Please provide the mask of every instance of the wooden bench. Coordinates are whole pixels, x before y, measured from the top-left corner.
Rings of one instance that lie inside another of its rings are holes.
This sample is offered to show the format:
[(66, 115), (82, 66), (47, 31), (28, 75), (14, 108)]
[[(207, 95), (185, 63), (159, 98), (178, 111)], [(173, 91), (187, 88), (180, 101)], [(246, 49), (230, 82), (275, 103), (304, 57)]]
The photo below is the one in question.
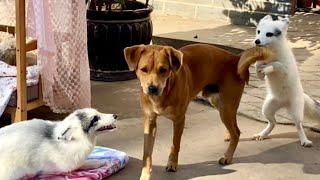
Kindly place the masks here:
[[(18, 122), (23, 120), (27, 120), (27, 111), (37, 108), (44, 105), (42, 93), (41, 78), (39, 78), (39, 84), (35, 87), (27, 87), (26, 78), (26, 53), (33, 50), (37, 49), (37, 41), (33, 40), (27, 43), (26, 42), (26, 27), (25, 4), (25, 0), (16, 0), (15, 8), (16, 10), (16, 26), (14, 27), (12, 26), (0, 25), (0, 31), (8, 32), (16, 36), (16, 56), (17, 78), (17, 90), (11, 98), (17, 101), (12, 106), (8, 106), (5, 111), (5, 113), (11, 113), (11, 120), (14, 122)], [(37, 96), (32, 98), (30, 97), (35, 96), (33, 91), (37, 90)]]

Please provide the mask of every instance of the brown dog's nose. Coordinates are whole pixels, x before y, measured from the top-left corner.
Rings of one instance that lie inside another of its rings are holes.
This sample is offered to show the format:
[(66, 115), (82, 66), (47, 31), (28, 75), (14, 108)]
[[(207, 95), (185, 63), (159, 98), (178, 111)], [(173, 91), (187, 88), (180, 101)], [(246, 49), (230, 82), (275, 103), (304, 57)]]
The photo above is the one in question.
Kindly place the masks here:
[(116, 119), (117, 119), (118, 116), (114, 114), (113, 113), (113, 118)]
[(158, 93), (158, 88), (156, 86), (150, 85), (148, 88), (148, 93), (151, 95), (157, 95)]

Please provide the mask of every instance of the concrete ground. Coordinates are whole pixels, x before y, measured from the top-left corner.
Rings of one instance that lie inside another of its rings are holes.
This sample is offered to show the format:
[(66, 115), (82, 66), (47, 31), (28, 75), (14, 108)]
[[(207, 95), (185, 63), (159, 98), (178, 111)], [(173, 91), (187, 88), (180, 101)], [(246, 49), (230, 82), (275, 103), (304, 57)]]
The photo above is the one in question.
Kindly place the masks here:
[[(172, 123), (168, 120), (164, 118), (158, 118), (158, 129), (153, 156), (153, 162), (154, 166), (152, 179), (160, 180), (167, 179), (248, 179), (320, 179), (320, 134), (306, 129), (307, 136), (314, 142), (313, 148), (304, 148), (300, 146), (295, 127), (286, 125), (277, 125), (269, 139), (259, 142), (251, 140), (253, 134), (257, 133), (264, 128), (266, 124), (238, 115), (238, 122), (242, 133), (240, 142), (235, 154), (234, 164), (223, 167), (218, 164), (217, 160), (222, 157), (227, 147), (228, 143), (223, 141), (225, 128), (221, 122), (218, 112), (212, 108), (208, 106), (192, 102), (189, 107), (186, 120), (186, 124), (182, 140), (180, 158), (180, 165), (177, 173), (168, 173), (164, 171), (172, 140)], [(99, 145), (105, 146), (121, 150), (127, 153), (130, 157), (129, 163), (125, 169), (110, 178), (116, 180), (130, 180), (139, 178), (142, 165), (143, 139), (143, 126), (140, 114), (139, 99), (139, 83), (136, 79), (130, 81), (109, 83), (97, 82), (92, 82), (93, 100), (93, 106), (105, 112), (110, 112), (117, 113), (120, 119), (118, 123), (116, 131), (100, 136), (98, 140)]]
[[(254, 180), (287, 179), (320, 179), (320, 134), (311, 131), (307, 131), (307, 135), (314, 142), (314, 147), (310, 148), (304, 148), (300, 146), (295, 128), (291, 126), (280, 125), (275, 128), (270, 139), (259, 142), (251, 140), (252, 135), (263, 128), (265, 124), (241, 117), (238, 118), (239, 125), (242, 132), (241, 139), (235, 154), (234, 164), (226, 166), (220, 166), (217, 161), (222, 156), (227, 147), (228, 143), (223, 141), (224, 130), (224, 126), (220, 121), (218, 112), (203, 105), (191, 103), (187, 117), (186, 125), (182, 139), (180, 154), (180, 165), (177, 173), (169, 173), (165, 172), (166, 163), (171, 145), (172, 139), (172, 123), (168, 120), (162, 118), (158, 119), (158, 128), (153, 157), (153, 174), (152, 179), (158, 180), (173, 179), (181, 180), (192, 179), (250, 179)], [(126, 168), (110, 178), (112, 180), (126, 180), (139, 179), (142, 165), (143, 127), (141, 119), (139, 118), (130, 118), (119, 121), (117, 131), (99, 137), (98, 144), (118, 149), (127, 152), (130, 157), (129, 163)]]

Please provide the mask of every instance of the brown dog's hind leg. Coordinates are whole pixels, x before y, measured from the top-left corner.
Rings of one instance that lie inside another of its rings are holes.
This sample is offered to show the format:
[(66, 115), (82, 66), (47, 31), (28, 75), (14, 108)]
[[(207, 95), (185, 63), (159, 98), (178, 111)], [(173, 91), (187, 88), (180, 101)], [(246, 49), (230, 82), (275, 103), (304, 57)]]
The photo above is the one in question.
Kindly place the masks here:
[(156, 133), (156, 120), (157, 116), (154, 114), (150, 115), (144, 115), (144, 143), (143, 162), (143, 168), (141, 174), (140, 180), (148, 180), (151, 178), (152, 164), (152, 155), (153, 149)]
[(236, 121), (236, 113), (232, 112), (232, 109), (231, 111), (226, 107), (222, 107), (220, 111), (220, 114), (222, 121), (225, 125), (230, 135), (230, 143), (224, 157), (223, 157), (219, 160), (219, 164), (224, 165), (231, 164), (233, 157), (233, 155), (239, 141), (239, 139), (240, 133), (238, 133), (235, 121)]
[(225, 156), (223, 157), (219, 160), (219, 164), (224, 165), (226, 165), (232, 163), (233, 155), (236, 148), (238, 144), (240, 135), (240, 131), (237, 125), (236, 114), (237, 116), (237, 111), (240, 101), (243, 90), (244, 84), (234, 83), (228, 83), (228, 86), (222, 87), (221, 89), (220, 96), (220, 100), (219, 111), (221, 119), (227, 129), (230, 136), (230, 142), (227, 151), (225, 152)]
[[(225, 142), (229, 142), (231, 137), (230, 138), (230, 134), (228, 130), (225, 131), (224, 140)], [(237, 125), (237, 133), (241, 134), (240, 130)]]
[(185, 120), (185, 116), (183, 115), (182, 117), (176, 118), (173, 121), (173, 143), (171, 149), (170, 155), (169, 156), (167, 165), (166, 170), (168, 172), (176, 172), (177, 170), (178, 162), (178, 158), (180, 147), (181, 138), (184, 128)]
[(230, 138), (230, 134), (228, 130), (225, 131), (224, 140), (225, 142), (229, 142), (231, 137)]

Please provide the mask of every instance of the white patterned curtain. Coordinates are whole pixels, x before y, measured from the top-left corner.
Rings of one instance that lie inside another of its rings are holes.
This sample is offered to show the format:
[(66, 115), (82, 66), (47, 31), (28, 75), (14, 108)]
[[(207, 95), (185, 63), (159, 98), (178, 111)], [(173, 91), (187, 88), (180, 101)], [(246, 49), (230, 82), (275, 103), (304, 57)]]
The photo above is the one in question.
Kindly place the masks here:
[(43, 84), (43, 90), (44, 100), (51, 108), (55, 112), (69, 112), (79, 108), (91, 107), (90, 75), (87, 51), (87, 37), (86, 14), (86, 6), (85, 1), (81, 0), (29, 0), (28, 3), (27, 31), (28, 35), (38, 40), (38, 64), (41, 70), (41, 76)]

